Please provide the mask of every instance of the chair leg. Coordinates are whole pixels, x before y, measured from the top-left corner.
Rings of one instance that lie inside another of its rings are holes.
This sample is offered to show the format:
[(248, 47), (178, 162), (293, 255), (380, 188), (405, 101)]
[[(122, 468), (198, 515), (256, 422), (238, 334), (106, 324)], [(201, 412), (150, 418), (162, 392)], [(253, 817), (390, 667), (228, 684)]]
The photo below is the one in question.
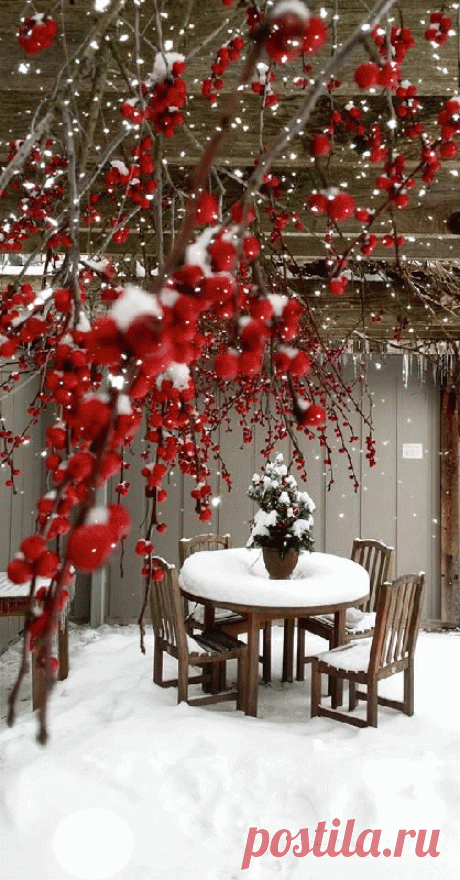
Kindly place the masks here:
[(355, 681), (349, 680), (349, 712), (353, 711), (356, 707), (357, 703), (356, 689), (356, 685)]
[(368, 683), (367, 688), (367, 725), (377, 728), (378, 724), (377, 718), (378, 710), (378, 688), (376, 680)]
[(225, 660), (221, 663), (217, 664), (217, 668), (218, 672), (217, 677), (217, 691), (225, 691), (227, 688), (226, 665)]
[(264, 683), (271, 683), (271, 630), (272, 626), (271, 621), (267, 621), (263, 626), (262, 637), (262, 663), (263, 679)]
[(210, 672), (210, 684), (209, 688), (203, 686), (203, 688), (206, 692), (215, 693), (219, 692), (220, 688), (221, 680), (221, 663), (213, 663), (207, 665)]
[(414, 665), (413, 660), (410, 660), (408, 668), (404, 671), (403, 712), (411, 717), (414, 713)]
[(237, 697), (236, 706), (238, 710), (245, 710), (245, 700), (244, 685), (246, 676), (245, 667), (245, 663), (243, 657), (239, 656), (237, 662)]
[(153, 676), (154, 683), (160, 686), (163, 686), (163, 651), (160, 645), (158, 644), (155, 638), (154, 651)]
[(188, 664), (184, 662), (179, 659), (178, 664), (178, 697), (177, 702), (187, 702), (188, 698)]
[(297, 681), (304, 681), (305, 677), (305, 630), (299, 626), (297, 628), (297, 653), (296, 676)]
[(318, 709), (321, 703), (321, 673), (319, 672), (317, 659), (313, 657), (311, 672), (311, 717), (314, 717), (318, 715)]

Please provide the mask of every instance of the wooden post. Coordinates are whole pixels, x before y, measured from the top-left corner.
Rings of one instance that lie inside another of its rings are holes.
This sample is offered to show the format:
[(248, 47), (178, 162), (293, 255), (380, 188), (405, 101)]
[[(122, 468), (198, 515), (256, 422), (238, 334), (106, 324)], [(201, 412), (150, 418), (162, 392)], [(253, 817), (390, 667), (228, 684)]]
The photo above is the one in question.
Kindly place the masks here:
[(460, 625), (460, 544), (459, 521), (459, 490), (460, 468), (459, 441), (459, 418), (458, 381), (453, 377), (444, 382), (441, 394), (440, 445), (440, 471), (441, 563), (441, 622), (448, 625)]

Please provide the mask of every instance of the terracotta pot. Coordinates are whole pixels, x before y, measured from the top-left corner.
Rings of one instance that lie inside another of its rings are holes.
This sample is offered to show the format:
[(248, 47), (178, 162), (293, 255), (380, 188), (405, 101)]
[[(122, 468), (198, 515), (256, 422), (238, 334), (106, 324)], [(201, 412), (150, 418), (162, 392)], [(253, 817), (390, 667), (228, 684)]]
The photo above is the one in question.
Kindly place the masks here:
[(290, 548), (285, 555), (281, 556), (279, 551), (274, 548), (262, 548), (264, 563), (270, 579), (289, 579), (297, 564), (299, 552), (293, 548)]

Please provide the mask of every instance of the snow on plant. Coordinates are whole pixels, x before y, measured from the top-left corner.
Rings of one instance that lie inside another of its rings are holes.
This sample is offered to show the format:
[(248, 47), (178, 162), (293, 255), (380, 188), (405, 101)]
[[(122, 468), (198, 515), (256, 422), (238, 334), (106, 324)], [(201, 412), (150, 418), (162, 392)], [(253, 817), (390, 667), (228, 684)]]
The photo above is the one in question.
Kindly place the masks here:
[(252, 522), (251, 534), (246, 546), (277, 549), (283, 557), (290, 549), (311, 551), (313, 547), (312, 529), (314, 524), (313, 515), (316, 506), (306, 491), (300, 491), (294, 476), (289, 473), (282, 453), (278, 453), (273, 461), (267, 461), (261, 475), (254, 473), (247, 493), (249, 497), (258, 503), (259, 507)]
[[(404, 25), (386, 31), (380, 25), (395, 0), (379, 0), (365, 19), (357, 15), (355, 31), (325, 59), (319, 52), (328, 37), (327, 20), (298, 0), (254, 5), (248, 0), (218, 4), (191, 47), (194, 28), (165, 33), (177, 4), (167, 1), (154, 22), (144, 3), (116, 0), (95, 4), (80, 46), (74, 43), (76, 4), (67, 4), (57, 27), (49, 13), (36, 12), (19, 26), (19, 42), (31, 56), (54, 43), (65, 49), (49, 95), (40, 89), (40, 104), (10, 141), (6, 162), (0, 172), (0, 251), (23, 255), (21, 272), (0, 293), (0, 353), (4, 396), (35, 373), (38, 389), (29, 406), (21, 433), (1, 422), (1, 462), (13, 492), (20, 474), (15, 459), (18, 448), (30, 441), (30, 426), (47, 419), (44, 462), (46, 487), (36, 503), (35, 533), (24, 537), (7, 571), (14, 582), (30, 584), (31, 612), (25, 624), (25, 649), (40, 631), (40, 663), (46, 691), (51, 687), (54, 665), (50, 637), (75, 568), (89, 573), (106, 561), (126, 534), (130, 523), (120, 502), (129, 490), (127, 453), (142, 427), (144, 444), (140, 465), (148, 507), (144, 537), (136, 542), (146, 595), (153, 576), (154, 535), (168, 528), (161, 514), (169, 471), (176, 466), (193, 481), (192, 495), (199, 521), (209, 522), (213, 460), (230, 487), (231, 481), (216, 438), (233, 408), (239, 414), (244, 444), (253, 442), (255, 425), (266, 430), (265, 456), (289, 436), (296, 468), (305, 473), (304, 440), (319, 439), (326, 469), (331, 467), (330, 430), (345, 454), (355, 490), (357, 483), (349, 447), (355, 440), (350, 420), (356, 406), (368, 429), (364, 451), (370, 467), (376, 463), (371, 419), (353, 400), (353, 386), (342, 381), (339, 361), (347, 341), (334, 348), (322, 338), (285, 232), (324, 230), (326, 282), (339, 303), (350, 277), (350, 263), (383, 245), (393, 251), (398, 266), (404, 241), (397, 228), (397, 214), (410, 203), (417, 176), (427, 188), (434, 183), (443, 160), (456, 155), (460, 133), (460, 101), (446, 100), (436, 119), (440, 134), (424, 130), (416, 88), (403, 74), (403, 63), (416, 38)], [(364, 205), (333, 176), (334, 152), (341, 143), (361, 146), (355, 157), (375, 179), (380, 204)], [(235, 128), (256, 117), (260, 122), (252, 169), (232, 169), (218, 157)], [(278, 158), (306, 141), (311, 160), (306, 204), (293, 204), (289, 178), (273, 170)], [(341, 98), (338, 74), (356, 52), (356, 87), (387, 92), (378, 118), (368, 118), (359, 101)], [(290, 73), (301, 100), (274, 141), (268, 143), (264, 122), (285, 94)], [(301, 546), (309, 546), (311, 511), (300, 495), (289, 537)], [(432, 12), (426, 38), (439, 47), (450, 34), (450, 18), (443, 13)], [(320, 133), (309, 126), (315, 104), (327, 93), (329, 109)], [(116, 478), (116, 499), (101, 510), (95, 497), (111, 476)], [(197, 123), (204, 99), (217, 107), (208, 131), (201, 135)], [(37, 285), (25, 277), (30, 264), (42, 254), (43, 277)], [(197, 57), (203, 58), (201, 83), (190, 73)], [(53, 49), (38, 57), (38, 72), (57, 54)], [(38, 577), (52, 578), (36, 604)], [(40, 710), (40, 739), (46, 740), (45, 701)], [(340, 232), (353, 222), (355, 231), (344, 245)], [(276, 527), (258, 515), (259, 534)], [(201, 157), (193, 169), (184, 143)], [(17, 686), (9, 703), (12, 722)], [(283, 492), (294, 492), (291, 476)], [(150, 57), (150, 74), (141, 65)]]

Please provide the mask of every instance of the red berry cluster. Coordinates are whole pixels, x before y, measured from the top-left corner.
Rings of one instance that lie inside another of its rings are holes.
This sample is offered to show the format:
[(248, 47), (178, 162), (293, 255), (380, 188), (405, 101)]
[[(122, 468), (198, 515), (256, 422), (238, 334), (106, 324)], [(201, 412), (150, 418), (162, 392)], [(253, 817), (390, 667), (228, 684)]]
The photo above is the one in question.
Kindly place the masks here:
[(424, 130), (424, 126), (418, 119), (418, 114), (421, 107), (420, 102), (417, 97), (417, 87), (407, 81), (402, 81), (396, 90), (396, 114), (398, 118), (404, 121), (406, 135), (412, 139), (422, 134)]
[(425, 32), (425, 39), (427, 40), (436, 46), (441, 47), (445, 45), (450, 35), (452, 24), (451, 18), (445, 15), (440, 11), (430, 13), (430, 23)]
[(402, 153), (394, 157), (392, 161), (386, 162), (384, 166), (385, 174), (378, 177), (376, 181), (376, 186), (381, 190), (387, 192), (388, 196), (394, 205), (399, 208), (405, 208), (409, 201), (409, 196), (406, 190), (415, 187), (415, 180), (411, 177), (407, 175), (405, 170), (406, 164), (406, 158)]
[(58, 30), (57, 24), (51, 16), (45, 13), (38, 13), (25, 19), (19, 27), (18, 38), (18, 42), (25, 51), (30, 54), (35, 54), (51, 46)]
[(428, 142), (423, 144), (421, 153), (422, 167), (422, 179), (425, 183), (430, 184), (434, 182), (441, 165), (436, 147)]
[(375, 164), (381, 161), (386, 157), (388, 152), (386, 147), (382, 145), (381, 127), (379, 123), (375, 123), (370, 126), (367, 142), (367, 146), (369, 150), (369, 161), (374, 164)]
[(221, 46), (217, 52), (216, 57), (211, 66), (211, 76), (204, 79), (201, 87), (202, 95), (208, 99), (211, 103), (216, 103), (218, 99), (218, 94), (224, 85), (223, 76), (230, 63), (238, 60), (244, 45), (244, 40), (242, 36), (236, 35), (225, 45)]
[(458, 144), (452, 139), (460, 134), (460, 101), (456, 99), (449, 99), (444, 103), (443, 108), (438, 115), (438, 122), (441, 127), (441, 141), (439, 151), (441, 156), (446, 159), (454, 157), (458, 150)]
[(350, 100), (341, 110), (336, 109), (331, 112), (331, 124), (332, 130), (339, 130), (343, 125), (345, 130), (356, 135), (357, 137), (361, 137), (365, 135), (366, 129), (362, 121), (362, 110)]
[(251, 88), (254, 93), (264, 96), (264, 107), (275, 106), (278, 104), (278, 96), (271, 88), (275, 78), (274, 72), (270, 70), (266, 64), (258, 63), (251, 82)]
[(379, 86), (394, 91), (397, 89), (401, 76), (399, 65), (396, 62), (390, 61), (380, 66), (372, 62), (365, 62), (356, 69), (354, 74), (355, 80), (359, 87), (363, 89), (371, 89)]
[[(65, 180), (64, 173), (67, 167), (67, 159), (65, 155), (52, 153), (53, 140), (47, 139), (43, 153), (36, 148), (31, 151), (24, 166), (22, 174), (14, 177), (9, 186), (10, 194), (19, 197), (18, 207), (20, 215), (18, 219), (11, 218), (0, 227), (0, 250), (9, 251), (19, 251), (23, 249), (25, 241), (32, 236), (45, 233), (49, 228), (49, 218), (65, 191)], [(8, 161), (13, 160), (23, 144), (23, 140), (12, 140), (9, 144), (10, 151)], [(53, 247), (54, 238), (49, 247)], [(6, 198), (7, 191), (2, 194)]]
[[(392, 26), (389, 36), (391, 59), (398, 63), (402, 63), (408, 50), (414, 47), (415, 41), (409, 28), (403, 27)], [(389, 49), (386, 30), (380, 26), (374, 29), (371, 34), (383, 58), (387, 59)]]
[(276, 63), (288, 63), (301, 54), (311, 54), (321, 49), (327, 37), (327, 31), (322, 19), (310, 17), (307, 8), (298, 0), (294, 3), (281, 0), (274, 7), (268, 20), (269, 32), (265, 44), (266, 53)]
[[(182, 60), (173, 60), (170, 69), (162, 70), (160, 79), (154, 73), (151, 78), (142, 83), (141, 87), (144, 99), (144, 107), (142, 107), (139, 98), (126, 99), (121, 105), (120, 110), (121, 114), (134, 125), (139, 125), (145, 120), (149, 120), (156, 132), (162, 133), (167, 137), (173, 137), (177, 127), (184, 122), (184, 114), (181, 109), (185, 106), (186, 96), (186, 84), (182, 77), (186, 63)], [(164, 58), (160, 53), (161, 62)], [(168, 52), (165, 57), (168, 61)]]

